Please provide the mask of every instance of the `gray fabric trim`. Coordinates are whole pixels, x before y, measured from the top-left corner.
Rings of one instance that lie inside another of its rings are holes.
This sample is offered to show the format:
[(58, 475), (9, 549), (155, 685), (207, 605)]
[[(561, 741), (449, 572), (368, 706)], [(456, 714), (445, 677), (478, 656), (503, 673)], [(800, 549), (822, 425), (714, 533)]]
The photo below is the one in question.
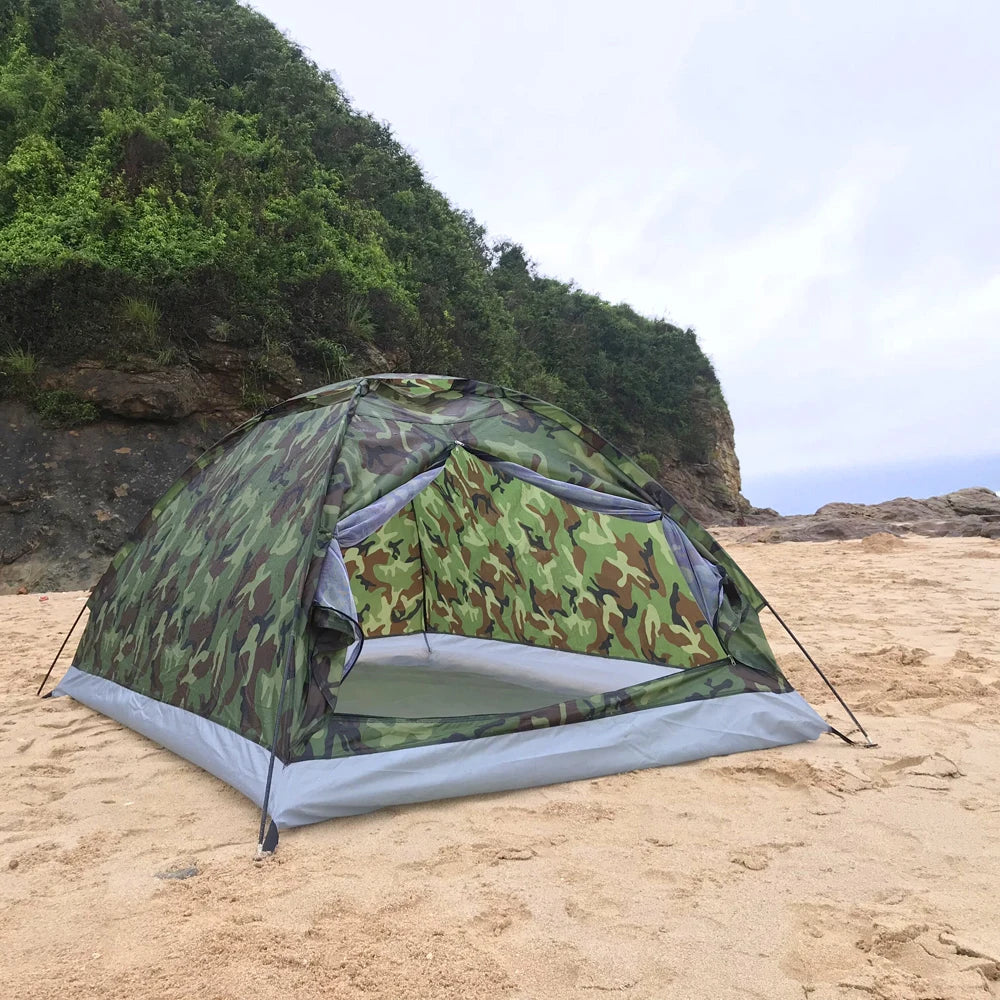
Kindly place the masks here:
[[(72, 665), (52, 693), (56, 696), (66, 695), (136, 731), (197, 765), (233, 787), (261, 806), (270, 751), (221, 725), (193, 713), (138, 693), (107, 679), (81, 671)], [(276, 761), (276, 771), (282, 765)]]
[(280, 827), (292, 827), (335, 817), (358, 814), (387, 806), (564, 782), (815, 739), (830, 728), (796, 691), (782, 694), (753, 692), (639, 711), (596, 720), (519, 733), (334, 759), (298, 762), (285, 766), (277, 777), (271, 814)]
[(335, 538), (328, 548), (321, 571), (314, 602), (316, 606), (333, 611), (348, 619), (356, 637), (346, 651), (342, 676), (346, 677), (356, 662), (363, 647), (364, 640), (346, 567), (340, 547)]
[(314, 603), (320, 607), (338, 611), (347, 615), (353, 620), (357, 620), (356, 606), (350, 586), (350, 581), (340, 547), (335, 539), (328, 547), (317, 586)]
[(444, 465), (429, 469), (374, 501), (366, 507), (350, 515), (338, 524), (335, 533), (334, 544), (338, 544), (342, 548), (348, 548), (359, 544), (375, 532), (408, 504), (443, 472)]
[(518, 464), (494, 459), (484, 455), (484, 460), (494, 469), (535, 486), (580, 509), (639, 522), (654, 522), (662, 516), (660, 511), (654, 506), (638, 501), (592, 490), (588, 488), (551, 479)]
[[(290, 827), (400, 804), (562, 782), (815, 739), (830, 728), (796, 691), (782, 694), (754, 692), (634, 712), (593, 721), (472, 740), (286, 765), (276, 760), (270, 812), (281, 827)], [(68, 695), (150, 738), (215, 775), (261, 806), (269, 756), (268, 750), (209, 720), (71, 667), (53, 694)]]
[(698, 552), (682, 529), (669, 517), (663, 516), (662, 520), (665, 537), (674, 555), (678, 565), (700, 609), (710, 625), (714, 625), (722, 597), (722, 572), (718, 567), (708, 561)]

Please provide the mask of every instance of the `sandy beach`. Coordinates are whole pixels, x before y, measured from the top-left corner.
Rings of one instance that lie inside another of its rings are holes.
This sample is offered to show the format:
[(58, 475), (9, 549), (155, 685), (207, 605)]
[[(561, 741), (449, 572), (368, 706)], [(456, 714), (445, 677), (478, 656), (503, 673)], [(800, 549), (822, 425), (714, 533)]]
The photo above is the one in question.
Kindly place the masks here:
[[(0, 597), (0, 754), (5, 776), (0, 819), (0, 996), (14, 998), (371, 998), (684, 998), (798, 1000), (919, 1000), (1000, 997), (1000, 541), (874, 537), (850, 542), (741, 544), (745, 531), (729, 528), (718, 535), (835, 680), (880, 747), (856, 750), (829, 735), (814, 743), (539, 789), (398, 808), (286, 832), (275, 859), (254, 862), (257, 808), (226, 785), (150, 742), (66, 698), (37, 700), (34, 691), (86, 595), (70, 593)], [(794, 685), (839, 727), (846, 723), (832, 696), (765, 614), (779, 659)], [(183, 880), (157, 877), (192, 866), (199, 873)]]

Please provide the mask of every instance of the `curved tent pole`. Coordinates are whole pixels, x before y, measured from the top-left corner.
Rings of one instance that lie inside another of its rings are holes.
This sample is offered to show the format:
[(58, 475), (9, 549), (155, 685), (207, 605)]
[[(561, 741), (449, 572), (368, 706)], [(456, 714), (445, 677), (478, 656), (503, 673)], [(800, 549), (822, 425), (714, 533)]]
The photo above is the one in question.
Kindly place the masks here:
[[(766, 598), (765, 605), (794, 642), (836, 698), (866, 741), (861, 746), (868, 749), (877, 747), (877, 744), (873, 742), (860, 722), (840, 694), (797, 637)], [(834, 729), (834, 733), (847, 742), (855, 743)]]
[(83, 615), (88, 605), (89, 601), (85, 601), (68, 633), (66, 635), (46, 673), (35, 695), (40, 696), (53, 671), (56, 664)]

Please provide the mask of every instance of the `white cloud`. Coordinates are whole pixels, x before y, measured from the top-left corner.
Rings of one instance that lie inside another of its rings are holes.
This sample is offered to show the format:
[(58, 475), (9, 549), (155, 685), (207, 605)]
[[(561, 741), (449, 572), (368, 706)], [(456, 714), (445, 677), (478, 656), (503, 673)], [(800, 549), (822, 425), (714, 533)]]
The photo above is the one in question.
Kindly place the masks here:
[(471, 210), (494, 234), (521, 241), (543, 271), (695, 329), (717, 365), (734, 417), (742, 466), (752, 476), (1000, 452), (995, 383), (1000, 360), (1000, 66), (993, 47), (1000, 30), (1000, 8), (989, 0), (952, 6), (892, 0), (831, 5), (625, 2), (621, 4), (517, 2), (499, 8), (428, 0), (426, 4), (381, 3), (333, 9), (302, 0), (256, 4), (297, 39), (310, 41), (312, 58), (337, 72), (359, 106), (385, 118), (455, 204)]

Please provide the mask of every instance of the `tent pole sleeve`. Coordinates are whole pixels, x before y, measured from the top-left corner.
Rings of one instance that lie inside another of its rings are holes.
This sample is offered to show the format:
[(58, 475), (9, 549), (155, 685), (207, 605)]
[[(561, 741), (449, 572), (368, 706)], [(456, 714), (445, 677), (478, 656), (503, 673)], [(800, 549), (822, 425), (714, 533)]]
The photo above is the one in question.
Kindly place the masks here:
[(286, 655), (284, 668), (277, 709), (262, 806), (258, 840), (258, 853), (265, 853), (265, 836), (269, 801), (276, 755), (276, 750), (283, 710), (286, 687), (291, 672), (292, 656), (294, 645), (294, 630), (293, 630)]
[(61, 655), (80, 620), (89, 602), (84, 602), (74, 622), (59, 648), (42, 681), (35, 695), (40, 696), (43, 689), (50, 677), (58, 660)]
[(768, 600), (765, 604), (805, 657), (836, 698), (866, 741), (863, 745), (866, 748), (873, 748), (878, 745), (873, 743), (862, 725), (840, 694), (796, 636)]

